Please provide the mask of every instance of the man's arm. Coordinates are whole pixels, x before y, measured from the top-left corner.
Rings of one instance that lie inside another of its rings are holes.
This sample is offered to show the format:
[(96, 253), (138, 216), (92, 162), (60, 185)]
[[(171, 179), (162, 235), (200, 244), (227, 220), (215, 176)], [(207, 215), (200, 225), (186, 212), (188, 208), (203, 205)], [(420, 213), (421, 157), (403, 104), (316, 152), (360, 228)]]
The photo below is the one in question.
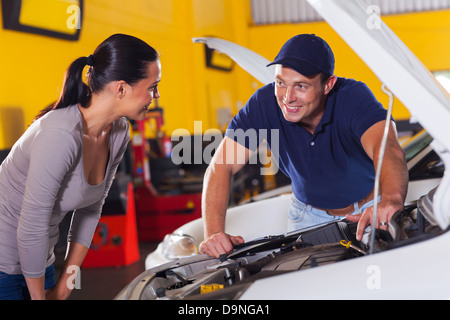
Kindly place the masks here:
[(225, 218), (228, 205), (230, 191), (230, 187), (232, 176), (242, 168), (248, 161), (251, 151), (238, 143), (227, 137), (226, 136), (219, 146), (205, 174), (204, 179), (202, 197), (202, 211), (204, 226), (204, 240), (200, 245), (200, 252), (213, 256), (217, 258), (222, 254), (228, 253), (233, 250), (233, 245), (245, 241), (239, 236), (231, 236), (225, 233)]
[[(408, 172), (403, 150), (398, 142), (396, 129), (394, 123), (391, 122), (380, 174), (380, 191), (381, 199), (377, 207), (377, 216), (376, 225), (372, 228), (388, 229), (388, 225), (380, 226), (381, 221), (388, 223), (394, 214), (398, 211), (403, 210), (408, 184)], [(373, 160), (375, 168), (377, 171), (380, 147), (385, 127), (385, 121), (380, 121), (368, 129), (361, 138), (361, 143), (369, 157)], [(373, 208), (367, 208), (361, 216), (357, 217), (348, 215), (347, 218), (351, 221), (359, 220), (357, 231), (357, 239), (361, 240), (365, 227), (372, 223), (373, 217)]]

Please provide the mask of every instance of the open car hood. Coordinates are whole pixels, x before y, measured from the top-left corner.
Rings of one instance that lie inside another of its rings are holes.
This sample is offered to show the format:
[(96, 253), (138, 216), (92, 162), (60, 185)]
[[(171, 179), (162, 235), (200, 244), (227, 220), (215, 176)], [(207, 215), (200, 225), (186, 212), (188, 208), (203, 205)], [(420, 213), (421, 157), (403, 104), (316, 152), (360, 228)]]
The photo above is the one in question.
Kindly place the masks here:
[(269, 60), (254, 52), (244, 47), (229, 41), (212, 37), (199, 37), (197, 38), (193, 38), (193, 42), (198, 43), (203, 43), (210, 48), (227, 55), (232, 59), (246, 71), (262, 83), (267, 84), (274, 81), (274, 66), (265, 67), (271, 62)]
[[(419, 122), (434, 139), (432, 145), (435, 150), (444, 162), (446, 169), (450, 167), (450, 96), (429, 71), (409, 49), (380, 18), (375, 27), (369, 27), (368, 22), (371, 14), (367, 13), (367, 4), (361, 0), (307, 0), (315, 9), (373, 71), (384, 85), (407, 107), (411, 114), (412, 119)], [(204, 43), (209, 47), (228, 55), (240, 66), (264, 84), (272, 82), (274, 78), (274, 70), (266, 67), (269, 61), (250, 50), (228, 41), (215, 38), (193, 38), (194, 42)], [(450, 225), (450, 175), (446, 172), (434, 197), (433, 207), (436, 219), (443, 230)]]

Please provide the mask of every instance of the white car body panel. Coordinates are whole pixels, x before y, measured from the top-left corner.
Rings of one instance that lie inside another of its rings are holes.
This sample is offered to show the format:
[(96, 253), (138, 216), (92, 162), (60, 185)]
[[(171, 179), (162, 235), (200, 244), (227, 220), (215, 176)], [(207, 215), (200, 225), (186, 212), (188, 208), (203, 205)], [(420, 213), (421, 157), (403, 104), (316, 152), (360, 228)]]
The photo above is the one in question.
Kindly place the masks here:
[[(290, 199), (290, 195), (283, 195), (259, 201), (249, 203), (234, 207), (227, 210), (225, 229), (227, 233), (234, 235), (243, 235), (245, 241), (253, 240), (269, 235), (277, 235), (286, 233), (287, 227), (287, 211)], [(172, 233), (182, 235), (189, 235), (199, 244), (203, 239), (203, 220), (200, 218), (187, 223), (176, 230)], [(159, 247), (155, 251), (147, 256), (145, 263), (147, 269), (169, 261), (163, 255)], [(286, 190), (286, 187), (281, 190)]]
[(447, 233), (436, 238), (420, 243), (401, 248), (328, 265), (264, 279), (256, 281), (240, 298), (244, 300), (248, 299), (259, 300), (263, 299), (274, 300), (303, 299), (338, 299), (342, 300), (375, 299), (450, 299), (450, 275), (447, 271), (450, 265), (448, 244), (450, 240), (450, 234)]
[[(441, 178), (433, 178), (435, 179), (412, 180), (409, 181), (408, 185), (407, 196), (406, 194), (405, 204), (410, 204), (418, 200), (423, 195), (425, 190), (431, 190), (436, 187), (441, 183)], [(428, 146), (422, 150), (418, 155), (406, 163), (409, 171), (414, 166), (425, 156), (430, 152), (432, 146)]]
[[(245, 235), (244, 240), (248, 241), (269, 235), (277, 235), (286, 233), (287, 223), (287, 213), (291, 195), (283, 195), (261, 201), (254, 202), (230, 208), (227, 212), (225, 229), (227, 233), (234, 235)], [(184, 234), (188, 234), (194, 237), (194, 239), (200, 242), (203, 240), (203, 226), (201, 218), (177, 229), (176, 233)]]
[(431, 190), (436, 187), (441, 183), (441, 179), (440, 178), (436, 178), (434, 179), (430, 179), (414, 181), (410, 181), (408, 184), (408, 188), (407, 195), (405, 200), (405, 204), (410, 204), (416, 201), (422, 196), (424, 195), (424, 190)]

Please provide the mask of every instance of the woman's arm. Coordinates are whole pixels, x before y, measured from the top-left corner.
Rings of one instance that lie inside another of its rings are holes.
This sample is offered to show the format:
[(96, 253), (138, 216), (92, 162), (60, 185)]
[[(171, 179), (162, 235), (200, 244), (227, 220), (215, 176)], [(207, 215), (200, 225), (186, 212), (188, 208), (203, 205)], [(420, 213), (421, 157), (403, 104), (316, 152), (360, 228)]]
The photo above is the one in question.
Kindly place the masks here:
[(30, 296), (32, 300), (45, 300), (44, 283), (45, 285), (45, 276), (38, 278), (31, 278), (25, 277), (25, 278)]
[(32, 300), (42, 300), (46, 299), (51, 300), (64, 300), (68, 298), (75, 284), (76, 274), (79, 270), (82, 263), (88, 251), (88, 248), (75, 242), (69, 242), (65, 261), (59, 278), (55, 287), (44, 291), (45, 276), (38, 278), (31, 278), (25, 277), (28, 289)]
[(88, 248), (82, 245), (75, 242), (68, 242), (68, 248), (65, 261), (59, 278), (57, 282), (55, 287), (46, 291), (46, 299), (51, 300), (64, 300), (68, 298), (75, 285), (76, 274), (79, 270), (82, 263), (88, 251)]
[[(77, 145), (64, 130), (49, 129), (27, 133), (33, 136), (29, 148), (29, 162), (23, 197), (17, 230), (17, 244), (21, 268), (27, 284), (28, 290), (32, 299), (44, 299), (45, 269), (49, 246), (49, 228), (53, 207), (63, 179), (73, 163), (73, 156), (77, 151)], [(37, 128), (31, 126), (29, 130)]]

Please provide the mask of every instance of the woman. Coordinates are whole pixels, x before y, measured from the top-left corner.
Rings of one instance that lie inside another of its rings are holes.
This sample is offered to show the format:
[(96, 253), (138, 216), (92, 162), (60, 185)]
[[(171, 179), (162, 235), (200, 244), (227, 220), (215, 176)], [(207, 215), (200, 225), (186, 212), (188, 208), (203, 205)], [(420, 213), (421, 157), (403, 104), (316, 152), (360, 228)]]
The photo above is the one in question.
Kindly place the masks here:
[[(102, 206), (129, 140), (129, 131), (127, 119), (143, 120), (153, 98), (159, 98), (158, 85), (162, 69), (157, 52), (142, 40), (124, 34), (115, 34), (102, 42), (91, 56), (78, 58), (68, 68), (60, 97), (56, 104), (42, 111), (15, 145), (0, 167), (0, 299), (66, 299), (70, 293), (73, 266), (80, 266), (88, 250), (100, 215)], [(58, 239), (58, 226), (66, 212), (74, 211), (68, 238), (68, 249), (61, 276), (55, 285), (53, 262), (54, 258), (53, 249)], [(82, 80), (83, 69), (89, 65), (86, 77), (87, 85)]]

